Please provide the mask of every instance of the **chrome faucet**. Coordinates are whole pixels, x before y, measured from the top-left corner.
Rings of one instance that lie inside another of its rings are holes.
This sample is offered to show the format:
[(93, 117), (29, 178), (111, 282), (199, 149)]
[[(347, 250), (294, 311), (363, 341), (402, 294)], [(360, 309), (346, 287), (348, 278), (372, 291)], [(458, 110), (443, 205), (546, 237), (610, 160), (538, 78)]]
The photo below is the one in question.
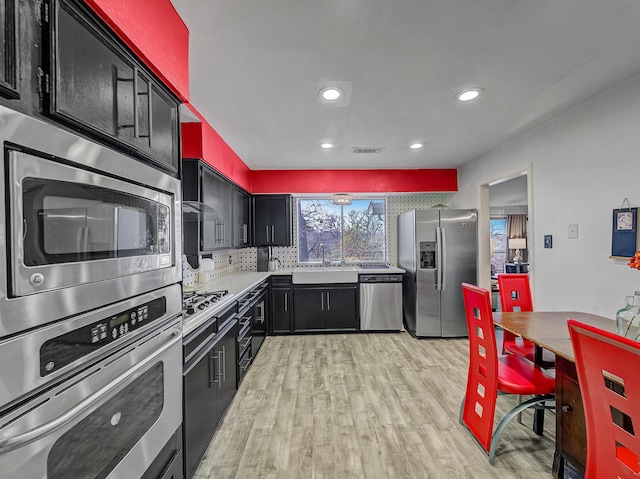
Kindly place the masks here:
[(320, 243), (318, 249), (318, 255), (319, 255), (321, 251), (322, 254), (322, 266), (325, 266), (325, 247), (324, 243)]

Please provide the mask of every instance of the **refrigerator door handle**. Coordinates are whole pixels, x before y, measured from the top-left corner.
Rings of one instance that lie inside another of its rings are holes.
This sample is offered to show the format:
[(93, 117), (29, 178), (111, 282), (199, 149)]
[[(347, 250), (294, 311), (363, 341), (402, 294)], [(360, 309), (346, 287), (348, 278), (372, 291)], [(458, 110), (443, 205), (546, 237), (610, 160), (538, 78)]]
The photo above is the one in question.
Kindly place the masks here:
[(443, 266), (442, 261), (443, 257), (442, 252), (442, 227), (436, 227), (436, 265), (435, 290), (442, 290), (442, 276)]
[(446, 289), (446, 281), (447, 277), (446, 273), (447, 269), (445, 264), (446, 252), (446, 231), (444, 227), (440, 227), (441, 233), (441, 241), (440, 245), (441, 255), (440, 281), (441, 279), (440, 288), (444, 292)]

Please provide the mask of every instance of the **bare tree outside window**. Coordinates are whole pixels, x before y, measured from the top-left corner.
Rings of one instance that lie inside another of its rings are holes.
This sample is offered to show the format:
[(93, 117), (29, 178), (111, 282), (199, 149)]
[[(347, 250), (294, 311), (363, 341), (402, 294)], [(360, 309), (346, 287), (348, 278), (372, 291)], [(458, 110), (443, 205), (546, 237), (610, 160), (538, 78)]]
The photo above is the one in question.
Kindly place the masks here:
[(319, 250), (320, 243), (324, 244), (325, 252), (325, 260), (336, 263), (344, 261), (349, 263), (373, 261), (386, 261), (386, 203), (384, 199), (354, 199), (350, 205), (334, 205), (331, 199), (298, 199), (298, 240), (299, 262), (317, 263), (322, 260)]
[(507, 249), (506, 224), (506, 218), (503, 217), (499, 218), (490, 218), (490, 240), (493, 246), (493, 255), (490, 260), (491, 263), (494, 267), (496, 273), (500, 273), (504, 272), (504, 265), (507, 261)]

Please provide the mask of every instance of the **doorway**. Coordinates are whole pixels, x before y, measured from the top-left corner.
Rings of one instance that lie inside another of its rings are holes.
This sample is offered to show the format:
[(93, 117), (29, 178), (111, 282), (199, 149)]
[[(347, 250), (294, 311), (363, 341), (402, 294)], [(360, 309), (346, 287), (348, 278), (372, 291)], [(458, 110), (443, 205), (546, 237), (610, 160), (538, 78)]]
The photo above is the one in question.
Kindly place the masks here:
[(492, 308), (496, 311), (500, 310), (497, 275), (515, 272), (528, 272), (530, 265), (530, 252), (529, 203), (529, 176), (527, 171), (522, 171), (516, 174), (492, 182), (488, 185), (489, 229), (489, 267), (491, 279)]

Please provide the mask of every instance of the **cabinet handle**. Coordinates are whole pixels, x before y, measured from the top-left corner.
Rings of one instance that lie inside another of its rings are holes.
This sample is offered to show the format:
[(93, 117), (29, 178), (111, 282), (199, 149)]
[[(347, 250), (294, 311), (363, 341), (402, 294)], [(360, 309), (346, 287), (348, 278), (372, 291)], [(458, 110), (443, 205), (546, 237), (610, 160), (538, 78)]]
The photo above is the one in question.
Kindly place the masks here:
[(288, 312), (288, 294), (286, 291), (284, 294), (284, 311), (287, 312)]
[[(152, 112), (151, 101), (151, 84), (150, 80), (146, 80), (147, 86), (147, 92), (140, 92), (139, 87), (139, 69), (134, 66), (134, 108), (135, 112), (134, 117), (134, 138), (148, 138), (149, 142), (149, 146), (151, 146), (151, 116)], [(144, 135), (140, 134), (140, 125), (138, 119), (138, 110), (140, 106), (139, 97), (142, 96), (147, 96), (147, 120), (148, 134)]]
[(327, 309), (329, 312), (330, 308), (330, 293), (331, 292), (327, 291)]
[(221, 381), (220, 380), (219, 386), (220, 388), (222, 382), (226, 382), (226, 346), (223, 345), (222, 350), (219, 354), (222, 356), (222, 365), (220, 368), (220, 373), (222, 377)]
[(225, 239), (225, 234), (224, 221), (220, 223), (221, 239), (221, 243), (224, 243)]
[(561, 408), (564, 413), (568, 413), (572, 411), (572, 409), (570, 405), (565, 404), (564, 406), (563, 404)]
[(274, 225), (271, 225), (271, 242), (275, 242)]
[[(118, 130), (123, 129), (134, 128), (134, 136), (137, 126), (136, 127), (137, 111), (137, 98), (136, 94), (137, 80), (137, 68), (134, 68), (133, 74), (133, 78), (125, 78), (120, 76), (116, 70), (116, 81), (114, 84), (114, 91), (116, 114), (115, 120), (116, 126)], [(128, 83), (132, 83), (134, 98), (134, 102), (133, 123), (120, 125), (118, 122), (119, 112), (118, 108), (119, 104), (118, 86), (120, 82)]]
[(247, 224), (243, 224), (242, 226), (243, 236), (242, 240), (243, 244), (246, 244), (248, 241), (248, 226)]
[(140, 134), (138, 120), (139, 97), (138, 88), (138, 81), (139, 75), (138, 68), (134, 67), (133, 79), (134, 113), (133, 124), (134, 134), (134, 138), (139, 138)]
[(269, 243), (269, 225), (266, 225), (266, 242)]
[(213, 384), (217, 383), (215, 371), (215, 355), (210, 352), (209, 355), (209, 376), (208, 387), (210, 388)]
[(324, 311), (324, 292), (321, 292), (321, 310)]
[(264, 323), (265, 318), (264, 317), (264, 302), (261, 302), (256, 305), (256, 310), (258, 311), (256, 315), (256, 320), (257, 322)]
[(147, 109), (148, 117), (148, 135), (146, 135), (148, 139), (148, 143), (150, 148), (152, 147), (152, 132), (153, 128), (152, 124), (153, 120), (152, 103), (152, 84), (150, 80), (148, 82), (148, 111)]

